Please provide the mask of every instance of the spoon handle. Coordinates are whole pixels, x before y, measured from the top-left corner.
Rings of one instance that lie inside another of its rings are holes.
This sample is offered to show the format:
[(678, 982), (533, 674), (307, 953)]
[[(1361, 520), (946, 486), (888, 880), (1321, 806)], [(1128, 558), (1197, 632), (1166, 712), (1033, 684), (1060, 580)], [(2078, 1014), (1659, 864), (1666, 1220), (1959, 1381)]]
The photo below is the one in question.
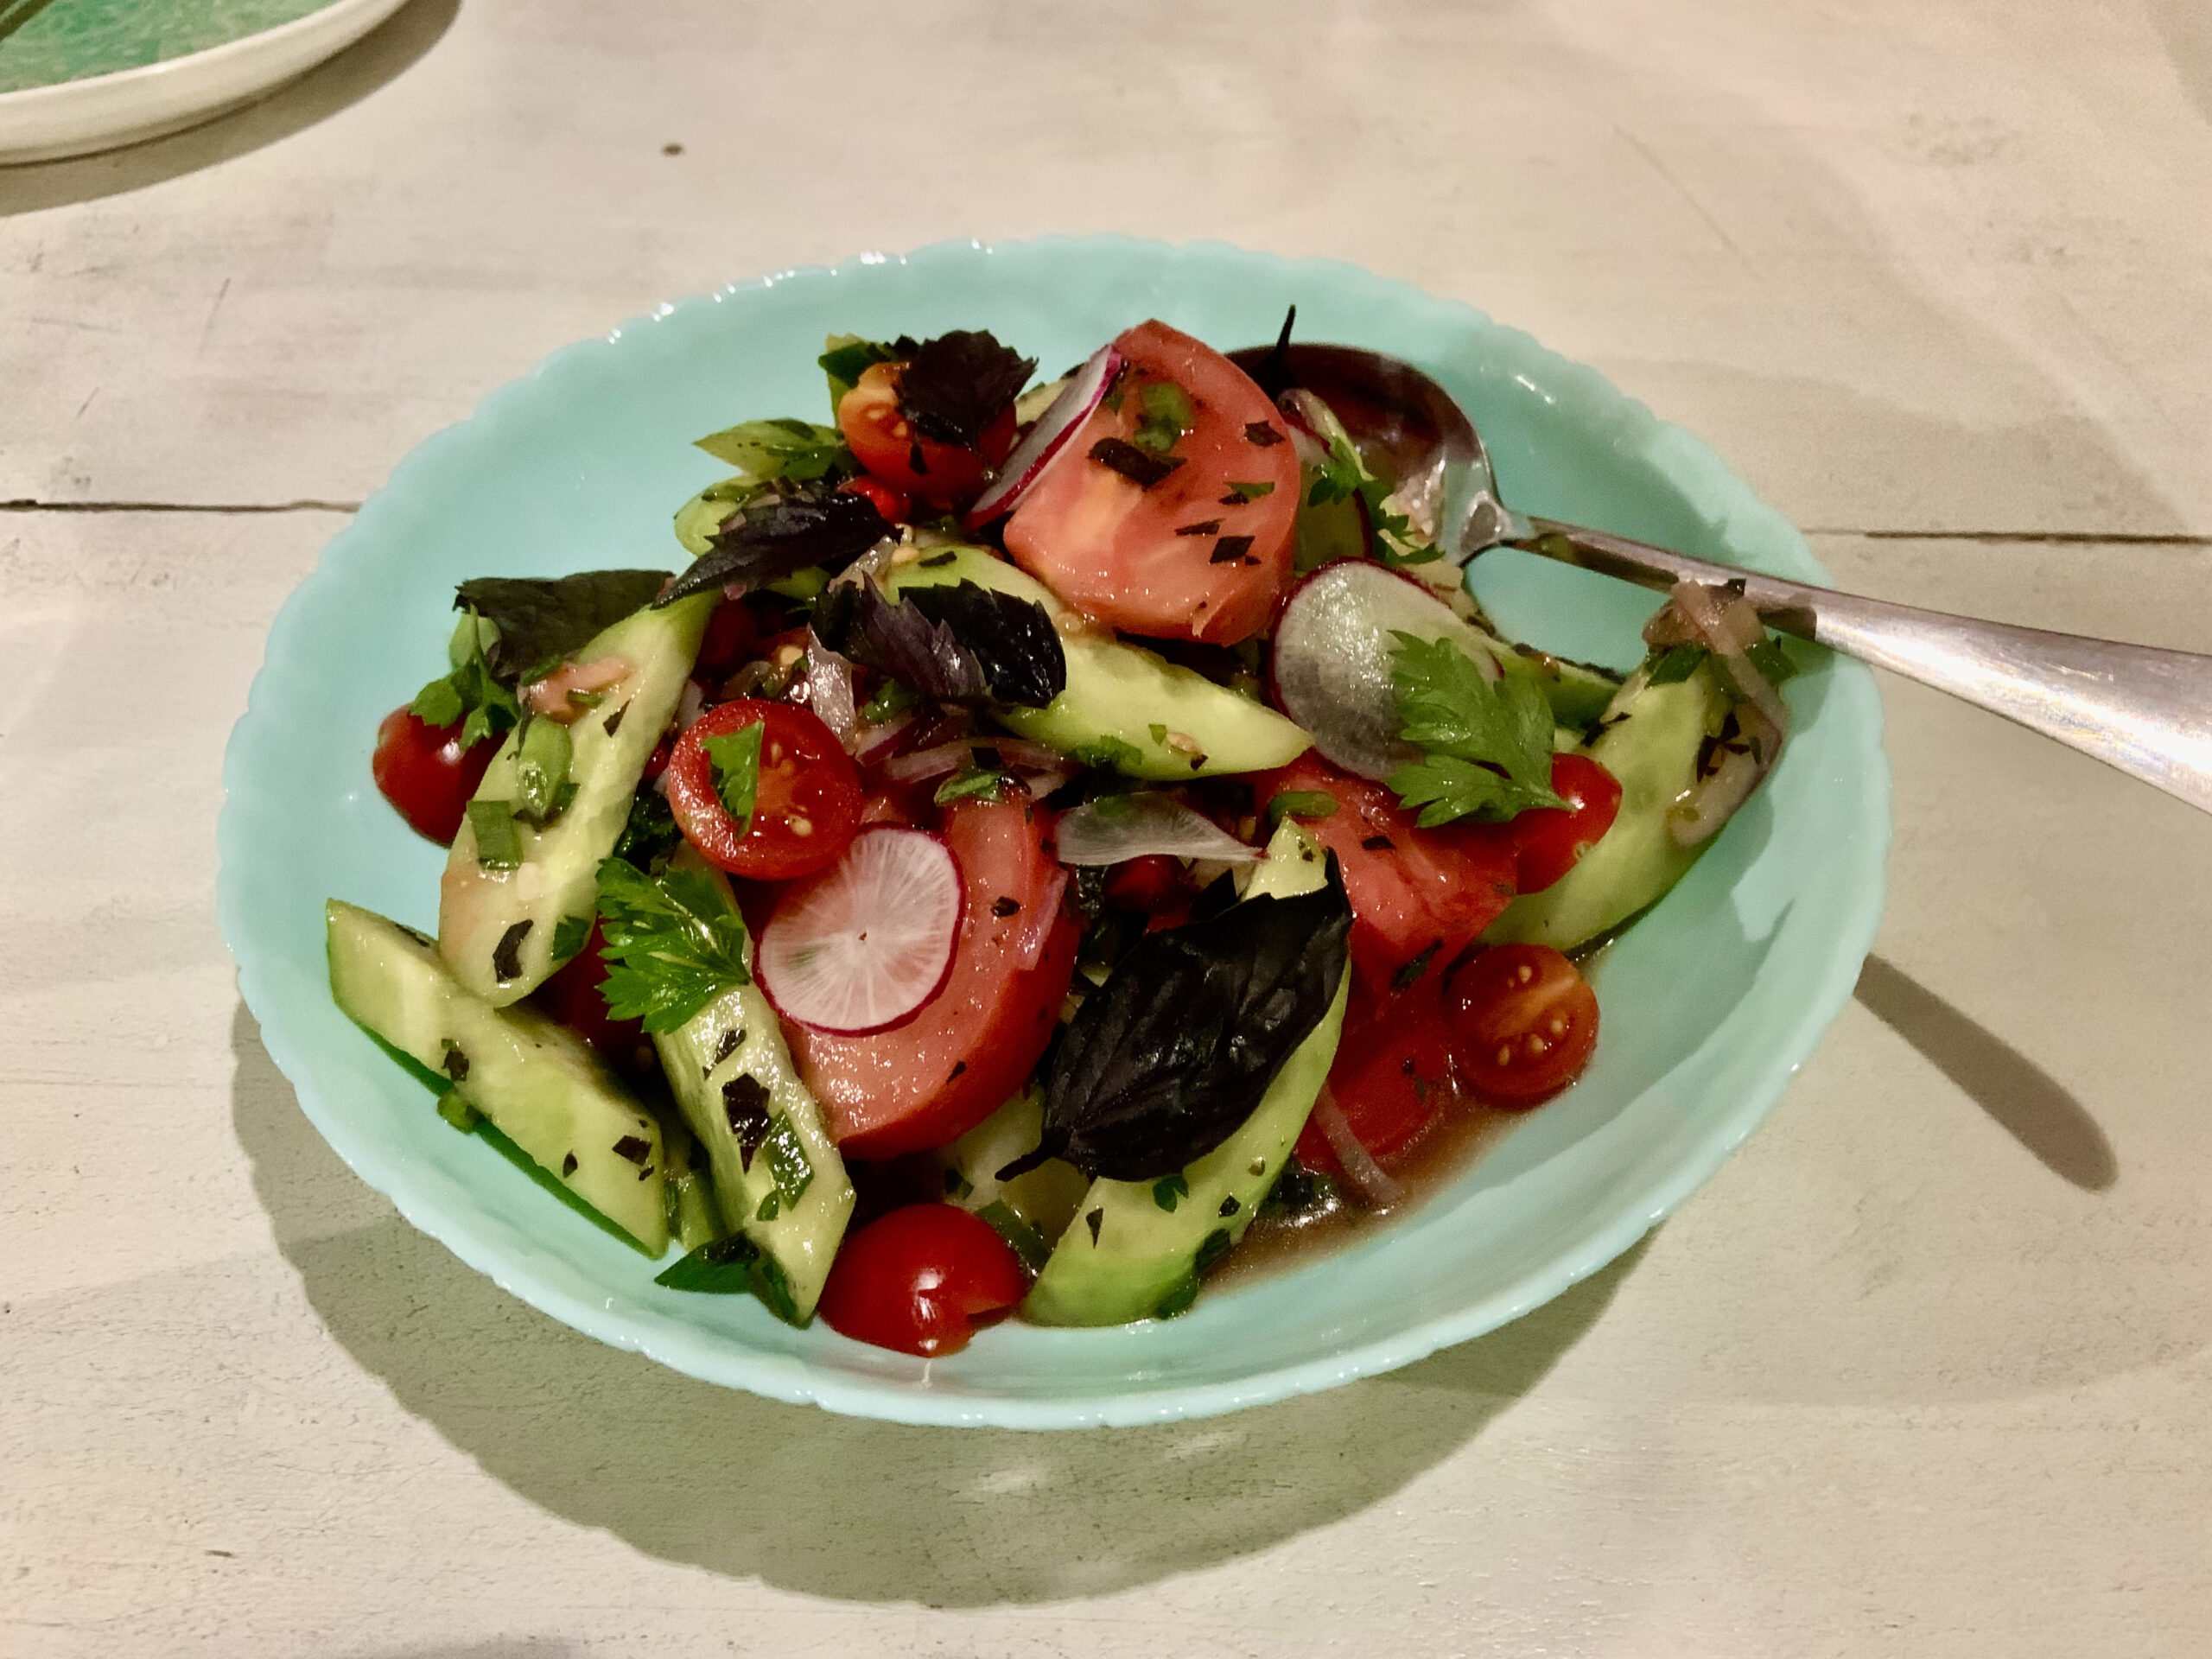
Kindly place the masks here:
[(2056, 739), (2208, 811), (2212, 811), (2212, 657), (1990, 622), (1870, 599), (1702, 561), (1624, 537), (1532, 517), (1510, 545), (1663, 592), (1679, 581), (1742, 584), (1745, 595), (1770, 626), (1895, 671)]

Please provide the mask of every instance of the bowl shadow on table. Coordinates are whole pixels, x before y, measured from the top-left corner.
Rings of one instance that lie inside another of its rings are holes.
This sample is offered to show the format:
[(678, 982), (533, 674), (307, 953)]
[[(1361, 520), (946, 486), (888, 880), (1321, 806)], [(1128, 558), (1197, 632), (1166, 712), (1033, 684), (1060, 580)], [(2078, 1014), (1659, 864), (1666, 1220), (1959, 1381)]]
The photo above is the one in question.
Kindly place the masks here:
[(404, 1222), (348, 1172), (308, 1122), (243, 1005), (234, 1015), (232, 1120), (277, 1243), (330, 1334), (415, 1414), (518, 1495), (573, 1523), (609, 1530), (649, 1554), (821, 1597), (950, 1606), (1043, 1601), (1123, 1590), (1262, 1549), (1382, 1502), (1462, 1448), (1540, 1379), (1598, 1319), (1643, 1251), (1641, 1246), (1515, 1324), (1381, 1378), (1227, 1416), (1158, 1427), (1053, 1433), (920, 1428), (836, 1416), (709, 1385), (579, 1335), (512, 1297)]
[(404, 73), (441, 40), (458, 14), (460, 0), (413, 0), (358, 41), (320, 65), (249, 104), (176, 133), (87, 156), (0, 167), (0, 217), (123, 194), (213, 166), (289, 137), (357, 103)]

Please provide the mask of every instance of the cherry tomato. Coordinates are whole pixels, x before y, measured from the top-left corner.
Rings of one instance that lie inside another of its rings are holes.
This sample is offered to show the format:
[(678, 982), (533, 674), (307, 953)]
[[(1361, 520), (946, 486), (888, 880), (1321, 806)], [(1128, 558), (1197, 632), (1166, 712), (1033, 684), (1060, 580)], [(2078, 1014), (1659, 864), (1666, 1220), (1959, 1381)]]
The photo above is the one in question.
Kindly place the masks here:
[(945, 810), (941, 832), (960, 865), (966, 896), (952, 967), (944, 988), (911, 1020), (892, 1031), (865, 1036), (836, 1036), (795, 1027), (786, 1033), (800, 1075), (823, 1106), (831, 1134), (849, 1156), (880, 1159), (947, 1144), (983, 1120), (1021, 1087), (1053, 1032), (1070, 982), (1080, 929), (1059, 901), (1065, 874), (1047, 849), (1052, 815), (1021, 802), (968, 801)]
[(1446, 992), (1455, 1057), (1466, 1079), (1478, 1092), (1505, 1106), (1529, 1106), (1560, 1091), (1578, 1077), (1594, 1051), (1599, 1028), (1599, 1005), (1594, 993), (1572, 962), (1551, 946), (1509, 943), (1483, 950), (1454, 972)]
[(981, 491), (988, 468), (1003, 461), (1012, 449), (1017, 425), (1011, 404), (987, 429), (974, 448), (943, 443), (918, 433), (898, 407), (900, 364), (873, 365), (838, 404), (837, 423), (856, 459), (874, 478), (916, 499), (940, 507), (969, 500)]
[[(1439, 963), (1403, 991), (1377, 995), (1356, 978), (1351, 992), (1344, 1032), (1329, 1076), (1329, 1087), (1354, 1135), (1376, 1161), (1385, 1166), (1414, 1148), (1459, 1097), (1452, 1047), (1452, 1027), (1445, 1007), (1443, 965)], [(1341, 1174), (1341, 1164), (1325, 1132), (1310, 1119), (1297, 1144), (1297, 1155), (1307, 1167), (1333, 1177)]]
[[(703, 855), (725, 870), (753, 879), (788, 880), (825, 868), (841, 855), (858, 824), (862, 801), (856, 770), (836, 735), (809, 709), (754, 699), (736, 699), (708, 710), (677, 741), (667, 766), (667, 795), (673, 815), (686, 837)], [(702, 743), (707, 738), (728, 735), (752, 725), (763, 728), (755, 804), (749, 825), (741, 836), (715, 786), (712, 762)]]
[(1516, 849), (1516, 884), (1521, 893), (1536, 893), (1554, 884), (1572, 868), (1585, 850), (1602, 838), (1615, 820), (1622, 798), (1622, 786), (1600, 764), (1585, 755), (1566, 753), (1554, 755), (1551, 774), (1551, 789), (1569, 804), (1564, 808), (1541, 808), (1522, 812), (1510, 822)]
[(1138, 856), (1111, 867), (1105, 878), (1103, 893), (1107, 904), (1116, 909), (1149, 914), (1179, 907), (1186, 909), (1193, 893), (1186, 869), (1179, 859), (1165, 854)]
[(499, 746), (499, 739), (488, 737), (464, 748), (460, 741), (461, 724), (434, 728), (404, 708), (393, 711), (380, 724), (372, 764), (372, 775), (381, 792), (417, 833), (449, 847), (464, 817), (466, 807)]
[(653, 1052), (639, 1020), (616, 1020), (609, 1014), (602, 987), (610, 969), (601, 951), (605, 939), (596, 917), (585, 948), (555, 972), (533, 995), (544, 1009), (580, 1035), (612, 1064), (626, 1071), (639, 1071), (651, 1065)]
[(887, 522), (896, 524), (908, 520), (912, 512), (912, 500), (908, 493), (897, 489), (872, 475), (865, 474), (848, 480), (838, 487), (841, 491), (865, 496)]
[(976, 1317), (1001, 1313), (1018, 1303), (1028, 1283), (1017, 1255), (992, 1227), (973, 1214), (945, 1203), (924, 1203), (895, 1209), (845, 1237), (830, 1269), (817, 1308), (830, 1327), (850, 1338), (887, 1349), (930, 1357), (957, 1352), (969, 1343)]
[(1262, 810), (1281, 792), (1325, 792), (1338, 803), (1335, 813), (1304, 823), (1322, 846), (1338, 854), (1354, 918), (1350, 950), (1360, 980), (1378, 995), (1389, 991), (1397, 975), (1427, 953), (1430, 971), (1444, 969), (1495, 919), (1516, 894), (1513, 826), (1463, 822), (1424, 830), (1387, 787), (1346, 772), (1310, 752), (1287, 766), (1255, 780), (1255, 799)]
[(742, 664), (758, 655), (763, 634), (759, 616), (747, 601), (725, 599), (711, 614), (691, 676), (704, 684), (717, 684)]
[[(1114, 342), (1127, 363), (1115, 397), (1101, 403), (1071, 441), (1067, 454), (1027, 491), (1005, 526), (1005, 545), (1014, 561), (1078, 610), (1116, 628), (1142, 634), (1230, 645), (1267, 627), (1290, 581), (1301, 474), (1284, 420), (1259, 387), (1228, 359), (1165, 324), (1147, 321)], [(1145, 392), (1163, 383), (1180, 389), (1195, 422), (1169, 452), (1180, 464), (1147, 488), (1090, 456), (1102, 440), (1132, 441), (1146, 417)]]

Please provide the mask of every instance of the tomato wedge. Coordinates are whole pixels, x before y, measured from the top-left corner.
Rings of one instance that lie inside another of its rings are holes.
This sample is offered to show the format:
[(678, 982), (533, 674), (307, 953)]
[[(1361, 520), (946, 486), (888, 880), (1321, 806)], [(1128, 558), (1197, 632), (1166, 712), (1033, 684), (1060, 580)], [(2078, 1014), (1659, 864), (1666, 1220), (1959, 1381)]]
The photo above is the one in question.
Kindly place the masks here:
[[(1385, 1168), (1417, 1147), (1458, 1097), (1452, 1049), (1453, 1029), (1444, 997), (1442, 967), (1423, 975), (1404, 992), (1378, 995), (1356, 979), (1350, 997), (1343, 1034), (1329, 1077), (1329, 1088), (1354, 1136)], [(1297, 1144), (1297, 1157), (1309, 1168), (1333, 1178), (1342, 1174), (1340, 1161), (1320, 1125), (1309, 1120)]]
[[(1014, 560), (1073, 607), (1105, 624), (1140, 634), (1232, 645), (1267, 627), (1290, 581), (1300, 472), (1283, 419), (1258, 386), (1227, 359), (1191, 337), (1155, 321), (1140, 324), (1114, 342), (1126, 361), (1121, 378), (1054, 463), (1023, 496), (1005, 528), (1005, 543)], [(1163, 458), (1174, 468), (1148, 487), (1091, 456), (1096, 446), (1111, 440), (1128, 448), (1147, 417), (1147, 391), (1177, 388), (1187, 402), (1191, 424)]]
[(1517, 845), (1511, 825), (1463, 822), (1424, 830), (1385, 785), (1346, 772), (1310, 752), (1287, 766), (1255, 779), (1255, 800), (1262, 810), (1279, 794), (1295, 791), (1325, 793), (1338, 804), (1335, 813), (1305, 820), (1306, 829), (1339, 859), (1354, 917), (1350, 951), (1360, 980), (1376, 994), (1389, 993), (1400, 973), (1421, 959), (1427, 971), (1440, 973), (1488, 927), (1515, 896)]
[[(834, 733), (809, 709), (756, 699), (736, 699), (708, 710), (677, 741), (666, 766), (666, 791), (671, 811), (685, 836), (703, 855), (726, 871), (755, 880), (788, 880), (826, 868), (841, 855), (858, 824), (862, 801), (856, 770)], [(748, 824), (741, 832), (716, 788), (714, 763), (704, 742), (758, 725), (762, 728), (755, 801)]]
[(849, 1156), (880, 1159), (947, 1144), (981, 1122), (1016, 1092), (1043, 1052), (1071, 981), (1079, 929), (1060, 904), (1066, 874), (1046, 849), (1052, 815), (1026, 803), (970, 801), (947, 809), (941, 832), (960, 865), (965, 891), (960, 931), (950, 975), (938, 995), (897, 1028), (868, 1036), (836, 1036), (795, 1027), (786, 1033), (801, 1075), (825, 1109), (832, 1135)]
[[(942, 442), (918, 434), (899, 408), (900, 363), (872, 365), (838, 403), (837, 423), (855, 458), (874, 479), (904, 496), (940, 507), (967, 501), (981, 492), (988, 467), (1004, 460), (1014, 445), (1017, 422), (1011, 404), (985, 429), (975, 448)], [(885, 499), (863, 489), (887, 518)]]

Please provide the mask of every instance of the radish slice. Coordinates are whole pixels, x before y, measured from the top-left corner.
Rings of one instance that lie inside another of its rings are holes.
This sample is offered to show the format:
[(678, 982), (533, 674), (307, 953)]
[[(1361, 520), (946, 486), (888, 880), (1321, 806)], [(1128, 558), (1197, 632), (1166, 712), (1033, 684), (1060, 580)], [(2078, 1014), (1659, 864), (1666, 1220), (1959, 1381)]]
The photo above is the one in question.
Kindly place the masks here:
[(1069, 378), (1065, 387), (1000, 468), (996, 478), (964, 515), (963, 524), (970, 530), (982, 526), (1010, 510), (1064, 451), (1069, 441), (1101, 402), (1122, 365), (1122, 354), (1110, 344), (1101, 348)]
[(1055, 834), (1057, 855), (1063, 864), (1077, 867), (1108, 866), (1136, 857), (1160, 854), (1230, 863), (1252, 862), (1261, 855), (1258, 849), (1241, 842), (1194, 810), (1162, 793), (1146, 791), (1100, 798), (1071, 809), (1059, 819)]
[(1276, 627), (1271, 668), (1275, 702), (1291, 719), (1312, 734), (1319, 753), (1339, 767), (1379, 781), (1420, 754), (1398, 739), (1399, 721), (1391, 672), (1392, 634), (1399, 631), (1426, 639), (1448, 639), (1464, 650), (1493, 680), (1500, 675), (1493, 643), (1416, 581), (1376, 563), (1346, 558), (1325, 566), (1304, 581), (1287, 600)]
[(759, 938), (754, 972), (762, 990), (781, 1017), (815, 1030), (838, 1035), (863, 1035), (893, 1027), (912, 1017), (938, 995), (950, 976), (963, 913), (963, 885), (957, 861), (944, 842), (930, 833), (892, 824), (861, 829), (830, 869), (786, 891)]

